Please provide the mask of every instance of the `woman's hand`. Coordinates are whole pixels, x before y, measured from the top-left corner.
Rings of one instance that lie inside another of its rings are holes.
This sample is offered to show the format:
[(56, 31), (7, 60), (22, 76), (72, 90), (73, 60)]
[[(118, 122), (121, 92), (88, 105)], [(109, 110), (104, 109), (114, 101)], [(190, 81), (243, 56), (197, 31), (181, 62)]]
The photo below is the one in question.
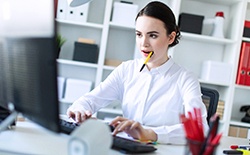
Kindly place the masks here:
[(73, 119), (78, 123), (82, 123), (83, 122), (92, 116), (92, 113), (89, 111), (74, 111), (68, 110), (67, 112), (67, 116)]
[(144, 129), (140, 123), (132, 120), (127, 119), (123, 117), (117, 116), (114, 120), (110, 122), (110, 125), (114, 126), (115, 128), (114, 132), (113, 130), (113, 135), (115, 135), (120, 132), (124, 132), (131, 136), (132, 137), (139, 140), (144, 141), (150, 140), (152, 141), (156, 141), (157, 139), (157, 134), (151, 129)]

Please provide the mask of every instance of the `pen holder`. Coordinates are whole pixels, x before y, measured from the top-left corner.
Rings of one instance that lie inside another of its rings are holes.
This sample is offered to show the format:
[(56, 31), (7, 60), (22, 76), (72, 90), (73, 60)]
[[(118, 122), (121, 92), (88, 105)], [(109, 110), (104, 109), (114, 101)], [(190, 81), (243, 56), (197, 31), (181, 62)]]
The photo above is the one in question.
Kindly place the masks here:
[(203, 145), (203, 142), (192, 140), (188, 138), (186, 138), (187, 141), (185, 149), (185, 155), (215, 155), (216, 151), (216, 149), (219, 144), (214, 145), (212, 144), (207, 144), (205, 149), (203, 153), (200, 152)]

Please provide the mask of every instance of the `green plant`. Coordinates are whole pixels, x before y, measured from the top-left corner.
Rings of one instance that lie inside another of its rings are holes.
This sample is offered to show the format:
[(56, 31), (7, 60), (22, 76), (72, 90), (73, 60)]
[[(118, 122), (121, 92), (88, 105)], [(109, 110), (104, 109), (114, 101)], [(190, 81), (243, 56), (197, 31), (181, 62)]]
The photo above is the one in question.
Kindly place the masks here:
[(58, 48), (60, 49), (62, 46), (66, 41), (67, 40), (63, 37), (61, 36), (63, 35), (58, 34), (57, 35), (56, 39)]
[(57, 46), (57, 50), (56, 57), (59, 58), (60, 53), (62, 45), (66, 42), (66, 39), (63, 37), (61, 36), (63, 35), (57, 34), (56, 38)]

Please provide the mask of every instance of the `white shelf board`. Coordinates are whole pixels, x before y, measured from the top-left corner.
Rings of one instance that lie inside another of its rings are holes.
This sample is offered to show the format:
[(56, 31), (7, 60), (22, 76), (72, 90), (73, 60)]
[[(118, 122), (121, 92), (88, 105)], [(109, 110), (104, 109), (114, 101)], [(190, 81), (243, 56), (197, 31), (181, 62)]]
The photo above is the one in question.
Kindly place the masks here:
[(229, 84), (223, 83), (219, 83), (207, 81), (200, 79), (199, 78), (199, 82), (205, 84), (215, 85), (228, 87), (229, 86), (231, 85)]
[(122, 110), (120, 109), (114, 109), (108, 108), (104, 108), (99, 110), (101, 112), (109, 113), (122, 115)]
[(242, 37), (244, 38), (241, 40), (246, 41), (250, 42), (250, 38), (246, 37)]
[(240, 120), (235, 119), (231, 119), (230, 124), (231, 125), (245, 127), (250, 128), (250, 123), (241, 122)]
[(125, 29), (130, 30), (134, 30), (135, 28), (135, 26), (129, 26), (117, 23), (113, 22), (110, 22), (110, 27), (114, 28)]
[(250, 90), (250, 86), (245, 86), (236, 84), (235, 87), (236, 88), (248, 90)]
[(61, 64), (64, 64), (78, 66), (87, 67), (98, 68), (96, 67), (99, 65), (95, 64), (84, 62), (75, 61), (71, 60), (61, 59), (57, 59), (57, 62)]
[(59, 103), (71, 105), (73, 102), (68, 100), (63, 99), (59, 99)]
[(82, 26), (94, 28), (101, 29), (103, 28), (103, 25), (94, 23), (84, 22), (71, 21), (67, 20), (56, 19), (57, 22), (64, 24), (68, 24)]
[(220, 44), (231, 44), (237, 42), (235, 41), (230, 39), (222, 38), (218, 38), (210, 36), (203, 35), (190, 33), (185, 32), (181, 32), (181, 36), (184, 40), (185, 39), (201, 42), (211, 43)]
[(110, 66), (106, 65), (102, 68), (104, 69), (112, 71), (113, 70), (117, 67), (113, 66)]
[(242, 1), (240, 0), (197, 0), (195, 1), (210, 3), (216, 4), (229, 5), (234, 5), (232, 4)]

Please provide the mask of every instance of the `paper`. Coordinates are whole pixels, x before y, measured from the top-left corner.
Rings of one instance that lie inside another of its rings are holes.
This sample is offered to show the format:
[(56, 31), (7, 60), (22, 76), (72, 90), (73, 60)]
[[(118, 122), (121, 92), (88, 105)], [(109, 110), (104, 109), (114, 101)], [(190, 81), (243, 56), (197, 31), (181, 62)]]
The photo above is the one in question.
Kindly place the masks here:
[(58, 99), (62, 99), (64, 95), (65, 83), (65, 78), (63, 77), (57, 77), (58, 85)]
[(64, 99), (69, 102), (73, 102), (79, 98), (83, 95), (91, 90), (92, 81), (91, 83), (91, 81), (87, 81), (83, 80), (75, 79), (68, 78), (66, 81), (66, 87), (65, 92)]

